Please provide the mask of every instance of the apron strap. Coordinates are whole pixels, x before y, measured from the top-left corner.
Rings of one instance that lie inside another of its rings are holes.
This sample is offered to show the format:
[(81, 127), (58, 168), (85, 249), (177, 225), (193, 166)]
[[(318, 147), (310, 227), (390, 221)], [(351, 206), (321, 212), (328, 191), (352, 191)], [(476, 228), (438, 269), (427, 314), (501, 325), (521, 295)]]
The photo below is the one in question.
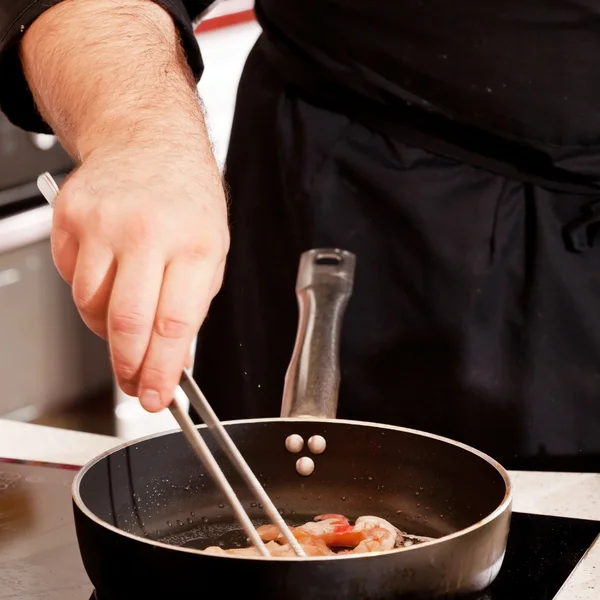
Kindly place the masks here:
[(390, 98), (386, 103), (368, 99), (349, 89), (337, 84), (332, 76), (320, 72), (310, 60), (270, 39), (263, 32), (257, 44), (264, 56), (276, 71), (290, 93), (315, 106), (343, 115), (385, 136), (447, 158), (478, 167), (507, 178), (529, 183), (559, 192), (581, 195), (600, 196), (600, 183), (587, 177), (558, 168), (554, 165), (550, 156), (542, 151), (516, 141), (512, 141), (481, 129), (454, 120), (446, 115), (423, 108), (423, 101), (419, 107), (409, 99)]

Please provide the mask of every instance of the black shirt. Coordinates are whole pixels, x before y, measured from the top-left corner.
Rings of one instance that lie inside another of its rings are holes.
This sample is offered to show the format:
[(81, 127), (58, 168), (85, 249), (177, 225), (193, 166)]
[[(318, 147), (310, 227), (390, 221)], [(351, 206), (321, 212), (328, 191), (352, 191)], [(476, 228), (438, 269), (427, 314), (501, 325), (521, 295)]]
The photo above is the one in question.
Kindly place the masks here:
[[(343, 0), (257, 0), (257, 14), (274, 55), (278, 55), (342, 90), (348, 90), (388, 108), (406, 102), (513, 140), (576, 152), (581, 148), (600, 146), (600, 0)], [(23, 31), (43, 10), (61, 0), (0, 0), (0, 106), (14, 122), (30, 130), (44, 127), (36, 114), (15, 52)], [(155, 0), (169, 11), (179, 28), (188, 58), (197, 79), (201, 74), (203, 65), (190, 22), (211, 4), (210, 0)]]
[[(18, 47), (24, 33), (37, 17), (49, 8), (57, 4), (63, 0), (0, 0), (0, 108), (14, 124), (31, 131), (49, 132), (48, 128), (35, 109), (32, 97), (22, 72), (18, 52)], [(188, 60), (198, 81), (202, 73), (203, 65), (191, 22), (202, 14), (214, 0), (153, 0), (168, 11), (177, 25)]]

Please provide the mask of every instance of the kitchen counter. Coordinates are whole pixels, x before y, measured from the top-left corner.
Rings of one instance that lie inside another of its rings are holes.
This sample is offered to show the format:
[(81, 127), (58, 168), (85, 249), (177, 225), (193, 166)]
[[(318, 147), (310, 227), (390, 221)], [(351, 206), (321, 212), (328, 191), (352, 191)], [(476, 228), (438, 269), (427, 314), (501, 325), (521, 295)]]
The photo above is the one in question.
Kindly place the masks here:
[(91, 434), (75, 431), (0, 419), (0, 457), (9, 458), (77, 465), (82, 465), (97, 455), (122, 442), (117, 438)]
[[(514, 510), (521, 512), (600, 520), (600, 474), (520, 472), (511, 472), (514, 489)], [(0, 457), (81, 465), (101, 453), (122, 442), (117, 438), (28, 424), (0, 419)], [(600, 597), (600, 540), (597, 541), (554, 600), (594, 600)]]

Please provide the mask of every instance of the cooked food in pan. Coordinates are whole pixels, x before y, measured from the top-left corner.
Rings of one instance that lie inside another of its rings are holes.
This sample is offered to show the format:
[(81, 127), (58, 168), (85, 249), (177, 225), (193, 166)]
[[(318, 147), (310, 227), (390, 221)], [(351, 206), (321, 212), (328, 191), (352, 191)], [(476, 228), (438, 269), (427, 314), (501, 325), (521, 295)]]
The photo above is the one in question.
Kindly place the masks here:
[[(315, 516), (314, 521), (292, 528), (292, 532), (308, 556), (325, 556), (337, 554), (358, 554), (390, 550), (432, 540), (432, 538), (410, 535), (403, 532), (384, 519), (373, 516), (360, 516), (352, 526), (346, 516), (333, 514)], [(296, 556), (288, 544), (284, 543), (283, 536), (275, 525), (267, 524), (256, 529), (273, 557)], [(248, 547), (224, 549), (218, 546), (212, 546), (205, 549), (206, 552), (244, 556), (260, 556), (258, 550), (252, 546)]]

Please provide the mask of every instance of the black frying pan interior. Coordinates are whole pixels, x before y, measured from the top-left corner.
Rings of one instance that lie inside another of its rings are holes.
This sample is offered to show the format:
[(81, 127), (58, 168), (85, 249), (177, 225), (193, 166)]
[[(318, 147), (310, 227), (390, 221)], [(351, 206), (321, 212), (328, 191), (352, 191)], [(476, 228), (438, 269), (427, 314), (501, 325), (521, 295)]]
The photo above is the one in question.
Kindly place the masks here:
[[(229, 433), (287, 522), (297, 525), (323, 513), (340, 513), (352, 518), (367, 514), (385, 518), (404, 531), (416, 535), (440, 537), (475, 524), (493, 511), (502, 503), (506, 491), (505, 482), (495, 467), (480, 456), (456, 444), (411, 431), (342, 422), (258, 421), (226, 425)], [(101, 519), (129, 533), (172, 544), (203, 548), (210, 545), (246, 545), (245, 537), (226, 502), (189, 447), (182, 434), (178, 432), (156, 437), (119, 450), (93, 465), (81, 482), (80, 492), (83, 502)], [(325, 453), (312, 457), (317, 467), (310, 477), (302, 477), (296, 472), (295, 463), (300, 455), (287, 452), (285, 438), (294, 432), (306, 438), (318, 434), (327, 438)], [(256, 525), (266, 522), (263, 512), (205, 430), (200, 430)]]

